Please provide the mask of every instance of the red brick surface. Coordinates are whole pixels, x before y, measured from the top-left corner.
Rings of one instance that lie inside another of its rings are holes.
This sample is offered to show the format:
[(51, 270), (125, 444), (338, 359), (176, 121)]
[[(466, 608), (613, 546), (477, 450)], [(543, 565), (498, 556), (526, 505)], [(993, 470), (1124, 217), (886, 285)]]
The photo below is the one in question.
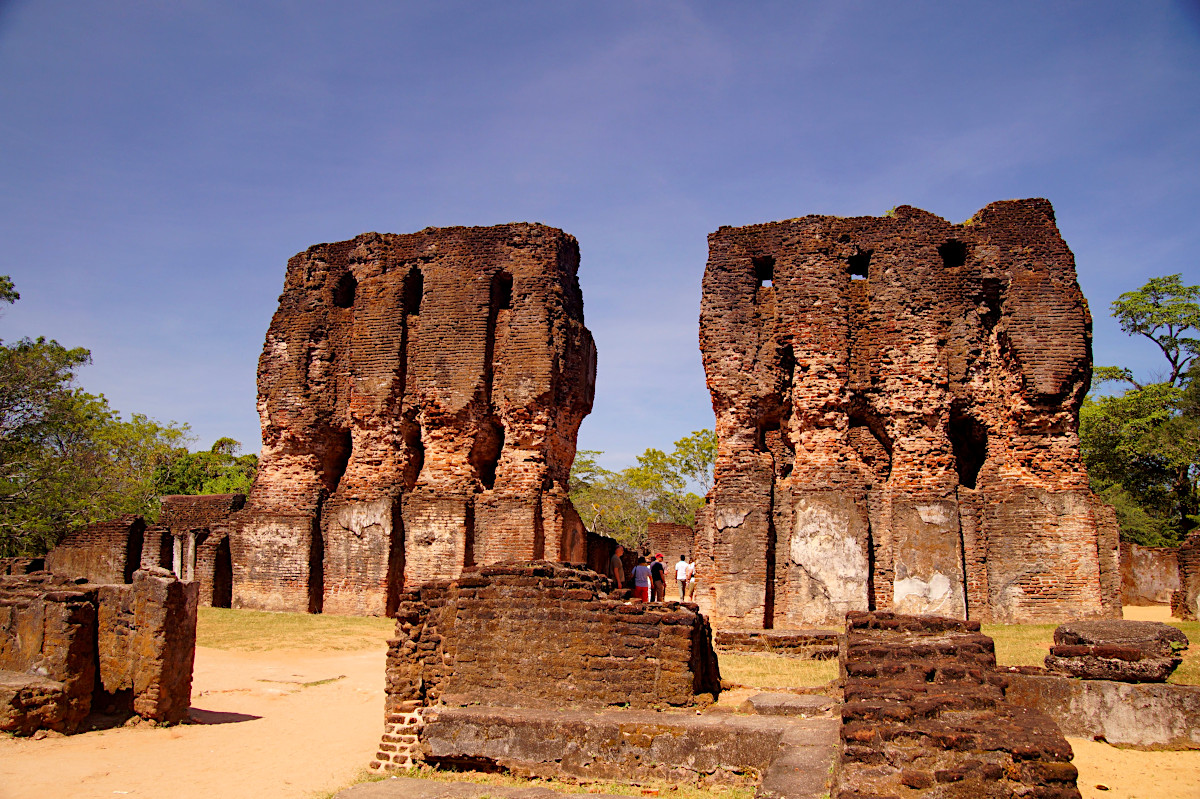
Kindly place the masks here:
[(385, 613), (405, 586), (456, 577), (467, 564), (544, 558), (583, 562), (587, 554), (582, 525), (566, 494), (579, 423), (590, 410), (594, 391), (595, 347), (583, 321), (583, 305), (577, 277), (579, 254), (576, 239), (556, 229), (530, 223), (484, 228), (431, 228), (411, 235), (365, 234), (349, 241), (315, 246), (292, 258), (259, 365), (259, 406), (264, 442), (258, 475), (245, 509), (227, 524), (232, 546), (235, 606), (345, 613)]
[(1091, 379), (1091, 318), (1075, 277), (1074, 258), (1060, 236), (1047, 200), (994, 202), (961, 226), (904, 205), (887, 217), (813, 217), (721, 230), (709, 236), (709, 259), (703, 282), (700, 341), (720, 439), (713, 489), (698, 530), (699, 598), (719, 628), (796, 627), (834, 621), (847, 611), (877, 608), (994, 620), (1025, 621), (1116, 613), (1115, 541), (1103, 536), (1078, 449), (1078, 408)]

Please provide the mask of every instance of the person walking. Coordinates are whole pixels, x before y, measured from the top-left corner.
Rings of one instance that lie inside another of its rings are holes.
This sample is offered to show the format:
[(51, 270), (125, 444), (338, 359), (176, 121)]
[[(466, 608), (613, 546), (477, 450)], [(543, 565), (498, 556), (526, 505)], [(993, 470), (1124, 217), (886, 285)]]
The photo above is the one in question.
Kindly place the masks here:
[(696, 585), (696, 564), (694, 560), (688, 563), (687, 576), (686, 600), (690, 602), (694, 600), (694, 596)]
[(617, 589), (621, 589), (625, 588), (627, 583), (622, 556), (624, 553), (624, 547), (618, 543), (615, 548), (614, 552), (609, 561), (608, 575), (614, 580)]
[(652, 591), (653, 601), (662, 603), (665, 599), (666, 582), (665, 581), (665, 565), (663, 561), (664, 555), (661, 553), (657, 553), (654, 560), (650, 565), (652, 581)]
[(651, 577), (651, 573), (644, 556), (638, 556), (636, 565), (633, 570), (633, 590), (635, 598), (645, 602), (650, 600)]
[(686, 554), (681, 554), (679, 560), (675, 565), (675, 572), (679, 590), (680, 602), (685, 601), (685, 595), (688, 578), (689, 566), (687, 561)]

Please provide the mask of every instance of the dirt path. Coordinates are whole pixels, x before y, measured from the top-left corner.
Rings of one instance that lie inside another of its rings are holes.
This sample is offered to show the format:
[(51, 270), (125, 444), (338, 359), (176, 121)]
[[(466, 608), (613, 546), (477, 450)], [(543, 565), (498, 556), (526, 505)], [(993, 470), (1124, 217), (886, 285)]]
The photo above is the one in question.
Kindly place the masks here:
[(117, 796), (168, 797), (175, 799), (301, 798), (346, 786), (371, 759), (382, 731), (384, 648), (335, 654), (277, 651), (258, 653), (228, 652), (198, 647), (193, 690), (193, 715), (207, 723), (165, 728), (122, 728), (40, 740), (0, 738), (0, 799), (112, 799)]
[[(161, 729), (144, 727), (124, 728), (39, 740), (0, 738), (0, 799), (111, 799), (122, 796), (179, 799), (303, 799), (342, 787), (351, 782), (373, 757), (381, 733), (385, 649), (379, 648), (330, 654), (305, 651), (234, 652), (198, 647), (193, 694), (193, 714), (204, 723)], [(1116, 799), (1200, 799), (1200, 752), (1140, 752), (1072, 738), (1083, 796)]]

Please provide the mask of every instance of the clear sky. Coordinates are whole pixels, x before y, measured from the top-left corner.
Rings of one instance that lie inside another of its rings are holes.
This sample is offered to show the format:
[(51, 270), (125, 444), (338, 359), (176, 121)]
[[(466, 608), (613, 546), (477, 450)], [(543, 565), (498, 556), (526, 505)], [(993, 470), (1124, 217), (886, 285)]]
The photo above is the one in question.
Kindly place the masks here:
[(1161, 367), (1152, 348), (1128, 341), (1108, 316), (1109, 302), (1153, 276), (1177, 272), (1200, 283), (1200, 10), (1194, 2), (628, 2), (624, 0), (521, 2), (340, 2), (0, 0), (0, 274), (10, 273), (23, 299), (0, 319), (0, 339), (44, 335), (94, 353), (80, 383), (121, 410), (190, 423), (200, 448), (229, 435), (256, 451), (255, 366), (290, 256), (316, 243), (346, 239), (366, 231), (405, 233), (432, 226), (534, 221), (561, 227), (580, 239), (586, 319), (599, 349), (596, 403), (581, 431), (580, 447), (606, 451), (601, 463), (614, 468), (714, 422), (696, 342), (707, 234), (721, 225), (743, 225), (811, 214), (872, 215), (909, 203), (959, 223), (993, 200), (1038, 196), (1052, 200), (1095, 318), (1095, 362), (1131, 366), (1145, 378)]

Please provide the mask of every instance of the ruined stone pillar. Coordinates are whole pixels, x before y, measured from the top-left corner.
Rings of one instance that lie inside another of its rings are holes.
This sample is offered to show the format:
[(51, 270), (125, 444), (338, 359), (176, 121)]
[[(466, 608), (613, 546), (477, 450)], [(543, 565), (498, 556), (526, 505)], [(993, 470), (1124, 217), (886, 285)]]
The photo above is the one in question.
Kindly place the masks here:
[(707, 531), (697, 537), (712, 540), (713, 616), (717, 626), (782, 627), (836, 621), (848, 610), (894, 608), (900, 612), (1015, 621), (1113, 613), (1101, 589), (1102, 573), (1111, 570), (1111, 542), (1103, 541), (1078, 449), (1078, 409), (1090, 381), (1090, 316), (1075, 279), (1073, 257), (1059, 235), (1049, 203), (1041, 199), (993, 203), (960, 226), (905, 205), (884, 217), (810, 217), (740, 228), (722, 228), (712, 235), (703, 288), (700, 341), (716, 418), (719, 452)]
[(264, 443), (257, 480), (244, 510), (228, 526), (233, 560), (235, 606), (348, 613), (385, 613), (405, 585), (456, 577), (466, 565), (565, 556), (581, 560), (582, 526), (566, 495), (578, 426), (592, 406), (596, 350), (583, 320), (577, 241), (561, 231), (540, 225), (514, 224), (487, 228), (428, 229), (412, 235), (365, 234), (350, 241), (319, 245), (293, 257), (259, 365), (259, 403)]

